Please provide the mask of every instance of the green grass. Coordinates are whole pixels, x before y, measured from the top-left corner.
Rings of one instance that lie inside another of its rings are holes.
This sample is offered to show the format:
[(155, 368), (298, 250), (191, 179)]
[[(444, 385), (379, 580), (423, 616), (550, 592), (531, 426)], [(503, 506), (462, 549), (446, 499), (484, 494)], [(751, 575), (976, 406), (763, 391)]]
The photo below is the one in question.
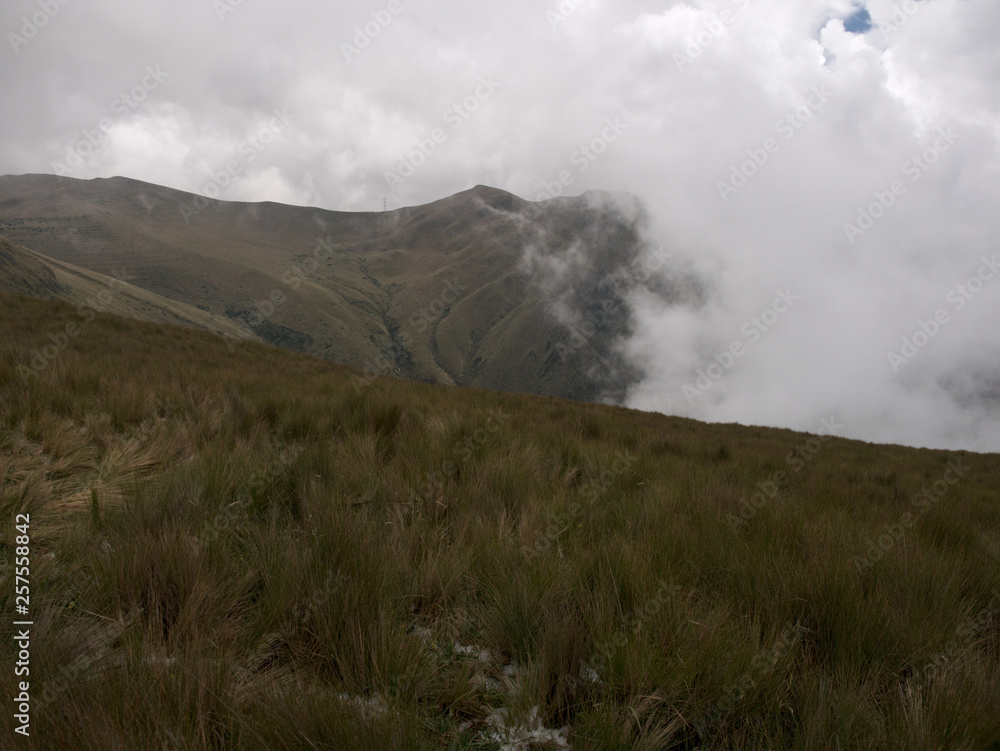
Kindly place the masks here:
[[(43, 370), (25, 381), (18, 372), (75, 311), (62, 304), (0, 294), (0, 598), (6, 623), (13, 619), (15, 514), (31, 513), (31, 737), (17, 747), (45, 749), (500, 749), (501, 715), (533, 726), (537, 748), (553, 747), (558, 728), (574, 749), (1000, 749), (1000, 457), (872, 445), (832, 437), (796, 472), (787, 457), (811, 437), (789, 431), (716, 425), (604, 406), (381, 379), (359, 388), (354, 370), (248, 342), (232, 348), (208, 334), (99, 316)], [(913, 501), (957, 460), (969, 470), (926, 510)], [(15, 697), (14, 644), (0, 638), (0, 697)], [(739, 524), (740, 502), (783, 469), (788, 477)], [(15, 744), (10, 710), (0, 722), (4, 746)], [(859, 562), (881, 537), (890, 542), (877, 561)]]

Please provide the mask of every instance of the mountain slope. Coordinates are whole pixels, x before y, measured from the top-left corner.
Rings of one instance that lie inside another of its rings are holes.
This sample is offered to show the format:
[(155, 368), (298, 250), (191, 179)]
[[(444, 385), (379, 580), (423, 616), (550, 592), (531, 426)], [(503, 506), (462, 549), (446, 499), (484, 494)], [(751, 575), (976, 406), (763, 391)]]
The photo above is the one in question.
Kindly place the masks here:
[(234, 337), (243, 333), (233, 321), (182, 302), (168, 299), (130, 284), (128, 272), (121, 272), (111, 277), (48, 258), (0, 237), (0, 291), (24, 294), (74, 303), (81, 311), (108, 312), (138, 320), (183, 325), (210, 330), (214, 333)]
[(67, 294), (68, 290), (59, 283), (52, 268), (43, 258), (0, 237), (0, 290), (8, 292), (57, 299)]
[[(369, 370), (414, 379), (595, 400), (619, 396), (633, 377), (612, 346), (630, 325), (618, 290), (600, 289), (601, 282), (629, 267), (641, 250), (641, 211), (618, 198), (598, 195), (531, 204), (507, 193), (482, 186), (428, 205), (381, 213), (346, 213), (268, 203), (249, 204), (214, 201), (124, 178), (78, 180), (42, 175), (0, 177), (0, 234), (50, 258), (108, 276), (126, 270), (133, 285), (179, 303), (230, 319), (253, 338)], [(551, 274), (525, 263), (529, 253), (551, 260), (572, 254), (582, 259), (570, 290), (553, 290)], [(577, 309), (599, 311), (601, 325), (583, 341), (566, 318), (557, 316), (560, 301), (570, 296)]]
[[(16, 574), (29, 580), (30, 676), (0, 670), (0, 693), (12, 699), (29, 680), (30, 738), (14, 738), (15, 710), (0, 715), (3, 748), (232, 750), (510, 748), (637, 749), (992, 749), (1000, 741), (1000, 456), (911, 449), (780, 430), (718, 425), (548, 397), (506, 394), (380, 378), (360, 388), (354, 371), (329, 362), (253, 343), (234, 348), (207, 332), (98, 315), (38, 372), (29, 361), (76, 314), (74, 306), (0, 292), (0, 608), (14, 613)], [(0, 639), (0, 664), (15, 666), (21, 645)], [(28, 578), (15, 569), (24, 536), (30, 538)]]

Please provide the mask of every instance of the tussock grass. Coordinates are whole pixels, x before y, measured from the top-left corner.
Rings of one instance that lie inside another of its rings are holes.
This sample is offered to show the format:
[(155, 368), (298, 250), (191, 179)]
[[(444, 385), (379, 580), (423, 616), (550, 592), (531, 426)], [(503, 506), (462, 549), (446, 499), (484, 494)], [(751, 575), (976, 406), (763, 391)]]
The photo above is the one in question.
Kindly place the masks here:
[[(596, 405), (379, 379), (359, 389), (346, 368), (245, 342), (231, 349), (211, 335), (99, 317), (46, 368), (25, 381), (18, 370), (73, 313), (65, 305), (0, 294), (0, 604), (13, 613), (14, 514), (32, 514), (32, 738), (21, 745), (42, 749), (451, 749), (550, 746), (565, 736), (575, 749), (977, 749), (1000, 748), (1000, 457), (876, 446), (832, 437), (794, 473), (789, 457), (811, 437), (788, 431), (714, 425)], [(968, 469), (924, 510), (914, 500), (957, 460)], [(741, 504), (783, 469), (789, 477), (742, 519)], [(15, 696), (13, 670), (0, 671), (0, 695)], [(0, 639), (0, 663), (13, 664), (13, 644)], [(12, 718), (4, 712), (0, 732), (11, 738)]]

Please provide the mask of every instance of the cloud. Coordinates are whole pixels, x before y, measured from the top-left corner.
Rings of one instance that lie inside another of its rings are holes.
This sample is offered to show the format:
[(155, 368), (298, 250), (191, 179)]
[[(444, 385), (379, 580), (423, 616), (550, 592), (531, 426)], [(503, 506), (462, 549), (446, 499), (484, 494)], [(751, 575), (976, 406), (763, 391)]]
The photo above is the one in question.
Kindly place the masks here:
[[(406, 0), (336, 5), (303, 0), (280, 4), (227, 0), (224, 14), (209, 0), (68, 2), (15, 52), (7, 34), (19, 35), (40, 5), (30, 0), (11, 0), (1, 13), (0, 85), (6, 116), (0, 124), (0, 173), (46, 172), (113, 112), (115, 99), (142, 83), (147, 67), (161, 65), (169, 74), (72, 173), (79, 177), (126, 175), (200, 193), (233, 158), (241, 166), (220, 195), (225, 199), (290, 201), (341, 210), (369, 210), (428, 202), (483, 182), (534, 199), (558, 184), (567, 195), (598, 189), (638, 194), (650, 215), (646, 244), (671, 250), (673, 273), (696, 279), (703, 294), (669, 299), (638, 289), (630, 299), (633, 332), (619, 343), (644, 374), (629, 392), (629, 404), (703, 417), (812, 429), (820, 417), (839, 411), (848, 436), (896, 442), (1000, 450), (995, 386), (1000, 357), (994, 329), (1000, 307), (1000, 283), (989, 284), (959, 312), (944, 300), (996, 248), (1000, 142), (996, 3), (949, 0), (817, 0), (796, 4), (767, 0), (669, 2), (585, 0), (478, 5), (445, 0), (431, 6)], [(722, 348), (743, 339), (742, 326), (769, 305), (780, 287), (801, 297), (702, 397), (689, 404), (682, 391)], [(943, 305), (955, 317), (897, 373), (887, 356)], [(239, 150), (279, 108), (294, 114), (295, 120), (249, 162)], [(438, 130), (446, 135), (400, 185), (385, 179)], [(475, 94), (484, 76), (500, 84), (454, 130), (446, 114)], [(941, 128), (955, 132), (954, 143), (926, 163)], [(906, 188), (889, 206), (868, 210), (896, 181)], [(843, 227), (881, 213), (852, 244)], [(628, 126), (600, 146), (609, 119), (621, 118)], [(348, 60), (341, 44), (360, 45), (366, 46)], [(740, 182), (746, 179), (723, 199), (719, 184)]]

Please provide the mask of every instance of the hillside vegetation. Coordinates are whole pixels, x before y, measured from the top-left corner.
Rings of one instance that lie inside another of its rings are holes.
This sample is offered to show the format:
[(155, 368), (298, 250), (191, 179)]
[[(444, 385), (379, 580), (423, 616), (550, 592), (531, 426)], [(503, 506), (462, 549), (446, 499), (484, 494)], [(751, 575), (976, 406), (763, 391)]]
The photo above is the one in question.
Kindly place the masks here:
[[(54, 264), (69, 265), (78, 272), (128, 282), (113, 313), (140, 320), (191, 325), (322, 357), (379, 375), (596, 401), (619, 398), (635, 376), (613, 345), (631, 325), (623, 297), (637, 285), (656, 282), (661, 298), (699, 295), (697, 284), (682, 273), (670, 282), (650, 279), (649, 267), (662, 268), (664, 262), (640, 242), (643, 214), (636, 198), (603, 193), (531, 203), (498, 189), (480, 186), (427, 205), (382, 212), (342, 212), (280, 204), (220, 201), (122, 177), (82, 180), (45, 175), (0, 176), (0, 235)], [(54, 297), (28, 268), (22, 280), (0, 289), (43, 297)], [(154, 299), (153, 305), (126, 304), (140, 292)]]
[[(882, 446), (780, 430), (717, 425), (599, 405), (365, 377), (345, 367), (255, 343), (231, 343), (205, 332), (97, 315), (84, 323), (71, 305), (0, 293), (0, 601), (7, 624), (13, 620), (15, 514), (31, 514), (31, 738), (14, 737), (10, 702), (0, 721), (4, 748), (213, 750), (232, 749), (1000, 749), (1000, 456)], [(16, 697), (13, 640), (0, 637), (0, 695)]]
[(125, 268), (113, 269), (111, 275), (105, 275), (46, 257), (0, 236), (0, 291), (65, 301), (73, 305), (87, 318), (87, 311), (106, 312), (139, 320), (188, 326), (203, 329), (231, 337), (258, 339), (251, 334), (247, 336), (236, 323), (223, 316), (212, 314), (188, 304), (165, 298), (129, 283), (134, 277)]

